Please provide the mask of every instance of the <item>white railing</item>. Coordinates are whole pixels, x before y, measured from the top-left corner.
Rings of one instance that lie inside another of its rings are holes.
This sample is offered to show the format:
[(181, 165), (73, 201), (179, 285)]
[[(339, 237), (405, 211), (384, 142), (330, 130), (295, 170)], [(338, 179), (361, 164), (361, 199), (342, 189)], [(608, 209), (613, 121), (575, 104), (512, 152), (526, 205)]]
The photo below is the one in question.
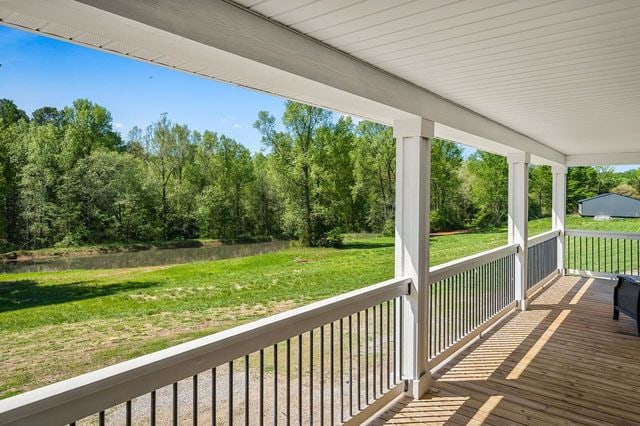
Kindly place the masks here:
[[(307, 423), (318, 421), (360, 423), (402, 390), (401, 366), (403, 343), (402, 327), (404, 296), (410, 292), (410, 278), (394, 279), (253, 322), (0, 401), (0, 425), (74, 424), (87, 418), (93, 423), (155, 423), (157, 418), (173, 418), (174, 422), (187, 420), (226, 423), (240, 422)], [(518, 245), (507, 245), (430, 268), (429, 274), (429, 360), (434, 366), (448, 358), (515, 308), (514, 268)], [(557, 230), (529, 238), (529, 282), (541, 283), (546, 276), (557, 272)], [(587, 236), (569, 231), (568, 236)]]
[(640, 273), (640, 233), (598, 231), (578, 230), (566, 230), (565, 235), (565, 269), (568, 274), (609, 278), (614, 278), (619, 274), (629, 274), (636, 275)]
[(508, 245), (440, 265), (430, 269), (430, 282), (429, 291), (430, 307), (429, 330), (429, 357), (432, 365), (436, 365), (450, 356), (493, 323), (515, 307), (515, 291), (514, 278), (515, 256), (518, 249), (518, 245)]
[[(306, 423), (319, 418), (337, 422), (358, 418), (358, 414), (387, 393), (394, 392), (401, 380), (397, 366), (402, 347), (399, 329), (402, 313), (402, 297), (408, 293), (410, 279), (391, 280), (295, 309), (47, 386), (0, 401), (0, 425), (71, 424), (88, 416), (102, 424), (111, 419), (120, 423), (143, 422), (155, 423), (156, 417), (183, 421), (186, 416), (195, 423), (207, 415), (210, 420), (232, 423), (235, 419), (258, 423), (268, 415), (278, 422), (296, 421)], [(179, 384), (188, 395), (178, 395)], [(265, 384), (266, 378), (271, 378), (272, 384)], [(208, 382), (203, 388), (203, 376)], [(225, 380), (220, 380), (223, 369)]]
[(549, 281), (549, 279), (558, 274), (558, 259), (557, 261), (558, 251), (557, 246), (560, 235), (560, 230), (553, 230), (535, 236), (528, 239), (527, 284), (527, 289), (529, 293), (533, 292)]
[(502, 258), (509, 255), (517, 253), (518, 245), (505, 245), (500, 247), (479, 253), (444, 263), (430, 268), (429, 273), (429, 279), (430, 283), (435, 283), (471, 270), (478, 267)]
[[(518, 250), (518, 245), (507, 245), (433, 267), (429, 272), (430, 286), (429, 355), (432, 365), (437, 365), (455, 353), (488, 328), (515, 308), (515, 283), (514, 279), (515, 257)], [(543, 285), (552, 276), (558, 274), (557, 261), (557, 239), (560, 235), (560, 231), (550, 231), (533, 237), (528, 240), (528, 281), (530, 290), (534, 291), (536, 286)]]
[(551, 230), (531, 237), (528, 239), (528, 243), (529, 247), (534, 246), (539, 244), (550, 240), (555, 239), (560, 236), (560, 230)]

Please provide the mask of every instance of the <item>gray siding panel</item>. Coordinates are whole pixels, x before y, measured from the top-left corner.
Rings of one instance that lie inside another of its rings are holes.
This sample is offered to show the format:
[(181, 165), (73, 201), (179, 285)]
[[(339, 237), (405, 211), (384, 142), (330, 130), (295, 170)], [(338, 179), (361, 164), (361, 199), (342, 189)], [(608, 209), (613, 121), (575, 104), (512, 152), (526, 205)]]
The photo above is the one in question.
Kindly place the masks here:
[(608, 195), (585, 200), (579, 204), (579, 213), (583, 216), (589, 216), (606, 215), (614, 217), (627, 217), (631, 218), (636, 217), (640, 217), (640, 200), (637, 200), (616, 194), (608, 194)]

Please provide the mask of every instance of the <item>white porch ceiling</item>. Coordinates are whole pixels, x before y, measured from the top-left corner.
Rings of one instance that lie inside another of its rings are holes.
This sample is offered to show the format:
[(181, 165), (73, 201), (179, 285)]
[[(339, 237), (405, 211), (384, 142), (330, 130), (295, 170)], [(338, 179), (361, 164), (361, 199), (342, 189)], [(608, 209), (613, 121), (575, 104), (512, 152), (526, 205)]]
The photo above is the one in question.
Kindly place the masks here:
[(435, 0), (412, 1), (348, 0), (322, 1), (235, 0), (247, 8), (386, 71), (418, 85), (532, 137), (566, 154), (629, 152), (640, 152), (640, 0), (603, 1), (599, 0)]
[(418, 115), (437, 121), (436, 134), (503, 154), (514, 149), (531, 151), (535, 158), (563, 162), (584, 163), (604, 158), (611, 163), (625, 163), (640, 158), (640, 5), (639, 0), (267, 0), (236, 0), (237, 8), (219, 0), (0, 0), (0, 19), (5, 24), (204, 76), (226, 81), (389, 123), (394, 119)]

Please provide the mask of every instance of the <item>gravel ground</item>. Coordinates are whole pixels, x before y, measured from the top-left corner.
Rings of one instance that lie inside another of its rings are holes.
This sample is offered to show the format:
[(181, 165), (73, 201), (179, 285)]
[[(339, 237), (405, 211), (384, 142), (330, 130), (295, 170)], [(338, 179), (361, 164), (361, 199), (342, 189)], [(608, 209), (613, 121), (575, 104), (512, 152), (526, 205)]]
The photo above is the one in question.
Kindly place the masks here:
[[(325, 327), (324, 381), (320, 373), (319, 331), (315, 334), (313, 351), (309, 351), (309, 334), (303, 336), (302, 371), (302, 419), (299, 415), (298, 339), (291, 339), (291, 365), (290, 390), (291, 424), (320, 424), (321, 414), (325, 424), (331, 424), (331, 380), (330, 332)], [(348, 331), (344, 331), (343, 364), (343, 382), (340, 386), (340, 369), (339, 330), (335, 336), (333, 391), (333, 411), (334, 423), (341, 423), (341, 416), (349, 417), (349, 401), (350, 389), (353, 394), (352, 411), (357, 413), (357, 360), (356, 331), (354, 327), (351, 354), (351, 375), (355, 381), (350, 386)], [(212, 373), (210, 369), (198, 375), (197, 390), (197, 424), (212, 425)], [(234, 360), (233, 377), (233, 424), (245, 424), (245, 359)], [(249, 368), (249, 402), (248, 406), (249, 424), (260, 424), (260, 381), (259, 354), (251, 354)], [(216, 424), (229, 424), (229, 366), (225, 365), (216, 369)], [(283, 343), (278, 346), (277, 413), (278, 423), (287, 424), (287, 394), (286, 347)], [(265, 349), (264, 364), (264, 424), (274, 424), (274, 394), (273, 349)], [(367, 368), (369, 376), (369, 400), (373, 400), (373, 343), (370, 338), (365, 350), (364, 327), (360, 332), (363, 338), (360, 350), (360, 385), (363, 405), (367, 384), (365, 380)], [(178, 383), (178, 424), (193, 424), (193, 378), (188, 378)], [(156, 424), (161, 425), (173, 425), (173, 386), (169, 385), (156, 391)], [(381, 357), (378, 334), (376, 357), (376, 394), (380, 395), (380, 377), (383, 377), (383, 392), (387, 384), (387, 360), (393, 371), (393, 354), (387, 353), (386, 339)], [(132, 401), (132, 424), (137, 425), (150, 425), (151, 398), (149, 393)], [(106, 411), (106, 425), (126, 425), (126, 405), (122, 404)], [(96, 416), (79, 421), (77, 425), (90, 425), (99, 423)], [(313, 400), (310, 404), (310, 389), (313, 389)], [(313, 361), (313, 378), (309, 367)], [(340, 405), (341, 394), (344, 405), (342, 411)], [(321, 384), (324, 389), (321, 397)], [(371, 336), (371, 324), (368, 331)]]

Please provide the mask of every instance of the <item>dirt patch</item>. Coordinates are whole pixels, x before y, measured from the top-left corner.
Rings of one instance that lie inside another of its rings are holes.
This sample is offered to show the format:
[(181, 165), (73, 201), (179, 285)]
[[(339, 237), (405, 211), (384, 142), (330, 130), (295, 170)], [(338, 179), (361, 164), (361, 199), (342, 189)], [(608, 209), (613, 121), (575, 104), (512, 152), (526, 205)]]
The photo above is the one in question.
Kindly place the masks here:
[(454, 231), (449, 231), (435, 232), (430, 234), (430, 236), (445, 236), (452, 235), (465, 234), (473, 231), (469, 230), (456, 230)]

